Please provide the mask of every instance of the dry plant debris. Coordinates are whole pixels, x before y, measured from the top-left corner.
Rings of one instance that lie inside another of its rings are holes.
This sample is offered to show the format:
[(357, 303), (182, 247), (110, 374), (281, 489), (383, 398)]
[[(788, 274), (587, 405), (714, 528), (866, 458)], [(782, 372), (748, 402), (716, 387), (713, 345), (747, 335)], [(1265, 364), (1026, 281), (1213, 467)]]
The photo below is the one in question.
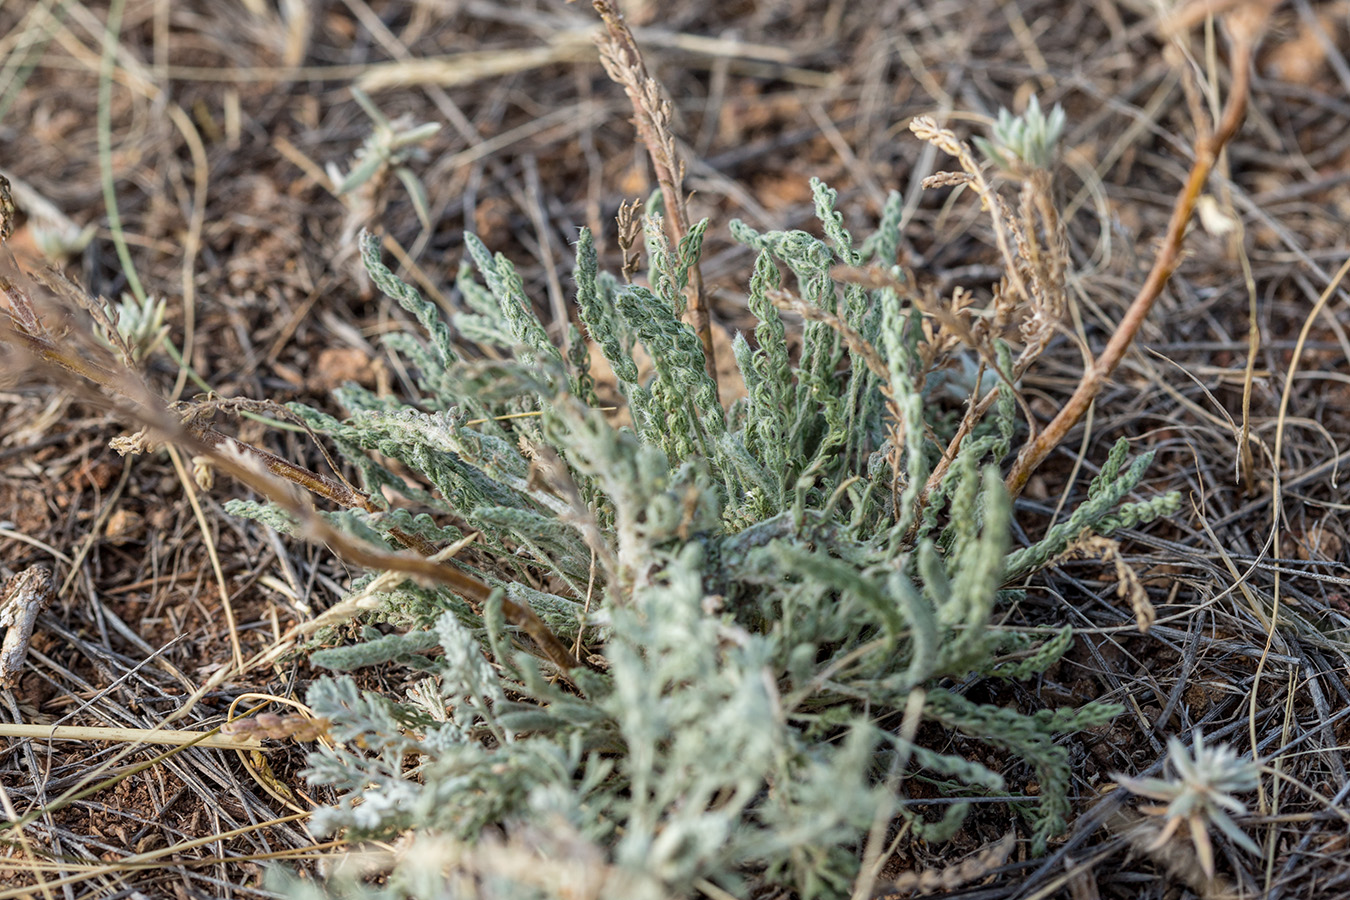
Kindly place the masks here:
[(34, 565), (12, 576), (0, 588), (0, 627), (5, 629), (3, 641), (0, 645), (0, 688), (9, 688), (17, 677), (23, 665), (38, 615), (52, 601), (51, 571), (44, 566)]

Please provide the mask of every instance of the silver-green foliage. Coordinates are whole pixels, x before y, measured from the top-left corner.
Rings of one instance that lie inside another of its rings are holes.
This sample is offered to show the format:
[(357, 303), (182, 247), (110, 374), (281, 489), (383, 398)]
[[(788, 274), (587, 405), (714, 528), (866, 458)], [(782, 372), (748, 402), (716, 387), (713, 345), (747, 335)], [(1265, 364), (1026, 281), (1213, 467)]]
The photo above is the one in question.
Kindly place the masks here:
[(1001, 109), (994, 125), (992, 141), (976, 136), (973, 140), (985, 156), (1002, 170), (1012, 172), (1034, 169), (1046, 170), (1050, 168), (1058, 142), (1066, 126), (1066, 114), (1058, 103), (1047, 116), (1041, 109), (1038, 98), (1032, 95), (1023, 114), (1015, 116), (1005, 108)]
[[(920, 319), (893, 290), (836, 284), (830, 268), (894, 260), (901, 203), (892, 195), (878, 234), (857, 246), (833, 209), (835, 193), (813, 184), (826, 241), (802, 232), (758, 233), (737, 221), (732, 233), (758, 252), (748, 286), (755, 341), (738, 336), (733, 349), (748, 392), (723, 412), (694, 334), (679, 317), (704, 225), (673, 249), (656, 221), (647, 230), (651, 287), (625, 285), (599, 271), (590, 235), (580, 234), (575, 272), (578, 313), (592, 343), (609, 362), (632, 421), (621, 428), (598, 405), (583, 353), (562, 353), (547, 341), (511, 263), (468, 241), (485, 286), (460, 273), (468, 311), (454, 324), (509, 361), (468, 361), (455, 352), (437, 310), (382, 265), (374, 237), (363, 238), (364, 263), (378, 286), (420, 320), (431, 341), (396, 338), (423, 396), (407, 406), (353, 387), (340, 392), (346, 420), (295, 407), (357, 464), (370, 490), (393, 485), (442, 523), (452, 518), (481, 533), (475, 575), (536, 610), (565, 640), (579, 639), (605, 661), (558, 678), (502, 616), (499, 592), (480, 615), (443, 590), (409, 587), (389, 594), (380, 617), (407, 630), (315, 655), (330, 670), (411, 661), (434, 677), (403, 698), (361, 692), (346, 675), (316, 682), (308, 701), (333, 721), (339, 749), (313, 753), (309, 777), (341, 797), (316, 820), (319, 828), (384, 839), (413, 828), (418, 839), (381, 889), (330, 882), (329, 890), (367, 896), (458, 896), (467, 882), (482, 896), (526, 897), (559, 895), (570, 855), (587, 859), (600, 897), (685, 897), (707, 881), (737, 895), (769, 883), (811, 898), (849, 895), (869, 828), (900, 816), (929, 839), (958, 828), (967, 808), (956, 803), (940, 821), (926, 821), (904, 787), (914, 777), (948, 785), (966, 796), (1007, 792), (1006, 778), (1036, 774), (1042, 801), (1023, 808), (1036, 852), (1064, 826), (1069, 800), (1068, 755), (1055, 736), (1107, 720), (1116, 708), (1103, 705), (1026, 715), (966, 698), (975, 680), (1031, 677), (1056, 662), (1072, 642), (1068, 629), (1042, 643), (990, 623), (1006, 581), (1045, 563), (1083, 530), (1140, 523), (1175, 508), (1175, 501), (1117, 508), (1147, 462), (1124, 468), (1122, 446), (1087, 503), (1035, 548), (1010, 552), (1011, 510), (997, 467), (1011, 447), (1016, 409), (1009, 384), (933, 492), (920, 491), (940, 452), (929, 436), (951, 432), (922, 390)], [(870, 369), (828, 321), (805, 323), (799, 362), (789, 353), (789, 326), (770, 298), (785, 269), (802, 299), (838, 317), (885, 359), (885, 377)], [(347, 513), (337, 523), (374, 541), (411, 522), (409, 513)], [(916, 714), (967, 736), (928, 747), (914, 740)], [(953, 751), (974, 739), (1007, 751), (1001, 772)], [(513, 847), (535, 859), (528, 873), (499, 863)], [(367, 455), (374, 452), (421, 477), (416, 485)], [(643, 345), (655, 371), (642, 381), (632, 351)], [(551, 476), (532, 474), (537, 460), (552, 460)]]
[(1233, 795), (1256, 791), (1260, 785), (1261, 766), (1253, 759), (1241, 756), (1227, 744), (1205, 745), (1202, 732), (1197, 727), (1193, 736), (1193, 747), (1189, 750), (1177, 736), (1170, 737), (1168, 744), (1168, 778), (1133, 778), (1117, 774), (1112, 777), (1127, 790), (1145, 797), (1167, 803), (1165, 807), (1149, 810), (1163, 815), (1165, 823), (1152, 843), (1153, 848), (1161, 847), (1175, 835), (1191, 839), (1205, 875), (1214, 876), (1214, 853), (1208, 830), (1213, 825), (1240, 847), (1255, 855), (1261, 854), (1260, 848), (1230, 816), (1247, 813), (1247, 805)]

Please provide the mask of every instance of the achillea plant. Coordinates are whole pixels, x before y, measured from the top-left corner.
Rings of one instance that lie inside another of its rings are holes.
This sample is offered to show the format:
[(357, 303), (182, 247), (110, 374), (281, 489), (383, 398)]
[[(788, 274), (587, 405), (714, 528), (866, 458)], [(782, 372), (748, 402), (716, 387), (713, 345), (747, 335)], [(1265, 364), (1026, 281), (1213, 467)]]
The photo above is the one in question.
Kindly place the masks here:
[[(576, 306), (582, 326), (561, 349), (549, 340), (511, 263), (472, 238), (459, 286), (469, 311), (454, 318), (459, 337), (495, 347), (504, 361), (463, 358), (438, 310), (383, 265), (374, 236), (362, 236), (363, 261), (376, 284), (420, 321), (426, 336), (393, 335), (389, 347), (406, 358), (421, 395), (405, 404), (351, 385), (339, 391), (343, 421), (297, 404), (291, 408), (357, 467), (376, 506), (331, 515), (331, 524), (383, 550), (413, 534), (433, 546), (475, 535), (476, 557), (451, 564), (493, 589), (486, 603), (412, 580), (362, 595), (363, 621), (398, 627), (312, 653), (313, 663), (338, 673), (315, 683), (307, 699), (337, 743), (310, 756), (310, 782), (336, 788), (340, 800), (315, 816), (315, 830), (397, 842), (380, 887), (334, 876), (324, 889), (336, 895), (665, 898), (721, 890), (740, 897), (769, 885), (805, 898), (847, 896), (860, 882), (860, 861), (892, 821), (906, 824), (914, 836), (940, 841), (960, 827), (968, 808), (957, 801), (939, 821), (922, 819), (905, 786), (916, 778), (964, 797), (1009, 793), (1001, 771), (915, 741), (923, 719), (1000, 749), (1040, 784), (1039, 802), (1018, 805), (1036, 853), (1064, 827), (1069, 808), (1069, 756), (1055, 736), (1107, 721), (1118, 710), (1106, 704), (1025, 714), (968, 699), (964, 689), (979, 679), (1025, 679), (1050, 667), (1072, 643), (1069, 628), (1042, 642), (991, 623), (1007, 583), (1047, 563), (1082, 535), (1140, 523), (1176, 510), (1177, 497), (1121, 506), (1149, 463), (1117, 445), (1083, 505), (1035, 547), (1010, 551), (1010, 503), (999, 472), (1018, 427), (1013, 381), (1029, 361), (987, 332), (973, 338), (970, 311), (953, 304), (926, 316), (895, 260), (901, 201), (892, 195), (876, 235), (857, 243), (834, 210), (835, 192), (812, 183), (825, 241), (804, 232), (759, 232), (735, 222), (731, 233), (758, 252), (748, 289), (755, 334), (733, 345), (747, 394), (723, 409), (697, 334), (680, 316), (706, 222), (671, 247), (658, 216), (647, 218), (648, 285), (625, 284), (600, 271), (589, 234), (576, 242)], [(977, 392), (964, 419), (942, 413), (937, 368), (975, 339)], [(344, 673), (393, 661), (427, 674), (402, 698), (363, 691)], [(622, 427), (602, 405), (590, 372), (587, 341), (611, 366), (631, 424)], [(531, 608), (584, 665), (546, 649), (503, 610)], [(792, 355), (780, 307), (804, 312), (800, 354)], [(278, 509), (236, 502), (235, 511), (286, 525)], [(641, 344), (655, 372), (642, 381), (632, 354)], [(412, 509), (389, 506), (385, 494), (405, 497)]]

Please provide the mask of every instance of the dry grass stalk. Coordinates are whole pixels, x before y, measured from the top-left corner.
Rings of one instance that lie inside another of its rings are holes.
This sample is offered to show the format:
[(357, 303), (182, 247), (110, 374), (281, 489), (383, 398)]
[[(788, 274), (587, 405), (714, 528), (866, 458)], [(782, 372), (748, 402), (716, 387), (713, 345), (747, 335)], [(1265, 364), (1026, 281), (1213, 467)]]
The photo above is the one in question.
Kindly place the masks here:
[(849, 349), (863, 359), (869, 370), (883, 383), (889, 381), (890, 373), (885, 362), (874, 346), (838, 315), (822, 308), (806, 302), (790, 291), (781, 289), (768, 291), (768, 297), (777, 308), (793, 312), (809, 320), (822, 322), (839, 334)]
[(891, 897), (900, 894), (922, 895), (941, 891), (950, 892), (981, 878), (1003, 865), (1016, 845), (1016, 832), (1009, 832), (1001, 838), (960, 863), (938, 869), (903, 873), (890, 883), (876, 886), (873, 896)]
[(327, 732), (330, 724), (327, 719), (310, 717), (302, 714), (261, 713), (255, 716), (235, 719), (221, 726), (221, 735), (259, 740), (265, 738), (275, 740), (292, 740), (300, 742), (314, 742)]
[[(554, 32), (547, 36), (548, 45), (540, 47), (516, 47), (470, 51), (426, 58), (412, 58), (372, 64), (360, 68), (355, 86), (369, 93), (413, 85), (460, 86), (502, 75), (519, 73), (562, 62), (589, 62), (595, 58), (595, 30), (595, 26)], [(721, 37), (671, 32), (663, 29), (639, 28), (637, 34), (646, 45), (670, 48), (691, 55), (708, 57), (738, 69), (757, 70), (756, 63), (770, 63), (784, 78), (819, 87), (829, 86), (838, 80), (836, 75), (789, 66), (797, 56), (788, 48)], [(177, 67), (172, 70), (175, 76), (188, 75), (207, 79), (212, 73), (198, 68)]]
[[(859, 267), (841, 265), (830, 268), (831, 277), (841, 283), (857, 284), (870, 288), (890, 288), (906, 298), (924, 314), (922, 326), (924, 337), (918, 349), (922, 365), (919, 379), (923, 378), (928, 368), (951, 353), (959, 345), (964, 345), (986, 356), (988, 362), (994, 359), (992, 348), (982, 344), (970, 323), (969, 302), (972, 295), (959, 287), (955, 289), (949, 302), (944, 303), (930, 287), (916, 289), (913, 277), (908, 272), (901, 278), (879, 266)], [(804, 315), (815, 315), (802, 310), (795, 310)]]
[(632, 275), (636, 272), (640, 261), (638, 246), (638, 241), (642, 233), (641, 203), (637, 200), (621, 202), (617, 211), (616, 220), (618, 231), (618, 243), (622, 256), (622, 274), (625, 280), (631, 283)]
[[(593, 5), (605, 24), (605, 32), (596, 37), (602, 64), (609, 77), (623, 87), (633, 107), (637, 131), (649, 153), (664, 200), (666, 229), (673, 251), (677, 251), (690, 228), (683, 185), (685, 166), (679, 154), (670, 125), (672, 109), (659, 84), (648, 72), (635, 39), (617, 8), (608, 0), (594, 0)], [(699, 263), (695, 261), (690, 270), (687, 293), (689, 317), (703, 347), (705, 370), (716, 386), (717, 376), (710, 320)]]
[(1014, 230), (1009, 228), (1012, 218), (998, 193), (985, 177), (982, 167), (975, 158), (971, 149), (950, 130), (942, 128), (929, 116), (919, 116), (910, 125), (910, 130), (917, 137), (956, 159), (965, 173), (940, 172), (923, 180), (923, 186), (927, 188), (960, 184), (968, 185), (980, 198), (983, 208), (989, 212), (996, 244), (1005, 262), (1006, 273), (1023, 302), (1030, 304), (1035, 302), (1031, 287), (1026, 282), (1013, 245), (1017, 242)]
[(261, 749), (260, 737), (270, 737), (270, 734), (255, 735), (242, 728), (232, 737), (223, 725), (220, 737), (212, 732), (178, 730), (85, 726), (64, 726), (0, 723), (0, 737), (44, 741), (119, 742), (134, 744), (181, 746), (215, 749), (252, 750)]
[[(1061, 326), (1068, 304), (1065, 284), (1069, 259), (1069, 253), (1063, 225), (1054, 202), (1050, 172), (1035, 169), (1024, 179), (1020, 196), (1020, 218), (1012, 230), (1018, 245), (1018, 258), (1024, 266), (1024, 275), (1031, 289), (1028, 314), (1020, 321), (1019, 330), (1024, 347), (1014, 364), (1014, 378), (1020, 377), (1044, 351)], [(996, 310), (1001, 312), (1005, 304), (996, 304)]]
[[(1017, 216), (1009, 209), (995, 188), (986, 178), (970, 147), (951, 131), (938, 126), (930, 117), (918, 117), (909, 127), (916, 136), (955, 158), (964, 171), (936, 173), (922, 181), (925, 188), (958, 185), (967, 186), (979, 196), (982, 206), (989, 214), (996, 245), (1004, 261), (1004, 277), (996, 288), (990, 308), (972, 324), (953, 314), (939, 320), (952, 334), (980, 354), (986, 365), (1002, 378), (1020, 379), (1060, 329), (1068, 305), (1065, 283), (1069, 260), (1063, 224), (1054, 205), (1051, 173), (1044, 169), (1018, 169), (1021, 184)], [(994, 390), (968, 404), (963, 419), (926, 484), (925, 496), (941, 482), (962, 444), (995, 400)], [(995, 362), (995, 342), (1015, 325), (1024, 345), (1013, 363), (1011, 374), (1000, 372)], [(951, 303), (954, 314), (970, 301), (957, 291)], [(923, 309), (926, 315), (937, 305), (932, 297)], [(1036, 420), (1024, 409), (1028, 423)]]

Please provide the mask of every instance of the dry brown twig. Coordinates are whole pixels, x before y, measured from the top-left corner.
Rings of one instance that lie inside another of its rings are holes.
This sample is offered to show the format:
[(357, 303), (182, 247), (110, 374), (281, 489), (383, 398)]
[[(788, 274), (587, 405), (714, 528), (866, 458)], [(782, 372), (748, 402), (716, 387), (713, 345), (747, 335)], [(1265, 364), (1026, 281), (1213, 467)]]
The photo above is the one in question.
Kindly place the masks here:
[[(660, 84), (649, 74), (635, 39), (621, 14), (609, 0), (593, 0), (593, 6), (606, 26), (604, 32), (596, 37), (602, 65), (611, 80), (623, 87), (633, 107), (638, 135), (648, 150), (664, 200), (666, 231), (673, 251), (677, 251), (690, 228), (683, 185), (685, 166), (680, 157), (670, 125), (672, 106), (663, 94)], [(706, 372), (716, 386), (717, 378), (710, 318), (699, 264), (696, 259), (690, 270), (687, 293), (689, 317), (703, 347)]]
[[(1214, 128), (1197, 118), (1194, 158), (1185, 182), (1175, 202), (1165, 235), (1151, 270), (1121, 320), (1106, 347), (1084, 373), (1076, 389), (1050, 423), (1022, 447), (1005, 482), (1014, 497), (1022, 491), (1033, 472), (1087, 412), (1090, 405), (1124, 357), (1170, 277), (1179, 265), (1185, 232), (1209, 176), (1225, 145), (1233, 138), (1244, 120), (1249, 97), (1253, 51), (1263, 32), (1265, 21), (1279, 0), (1248, 0), (1223, 4), (1231, 45), (1232, 82), (1227, 100)], [(1213, 4), (1202, 3), (1182, 10), (1173, 21), (1187, 24), (1213, 9)], [(1176, 25), (1164, 25), (1164, 33), (1170, 33)]]
[[(118, 370), (87, 359), (85, 354), (68, 351), (48, 332), (27, 293), (6, 279), (0, 286), (9, 302), (11, 325), (0, 325), (0, 344), (47, 370), (78, 376), (67, 380), (76, 392), (98, 390), (97, 399), (104, 404), (112, 403), (122, 415), (143, 425), (141, 432), (114, 440), (113, 447), (120, 452), (144, 452), (167, 441), (193, 456), (209, 459), (211, 463), (287, 511), (296, 519), (300, 536), (330, 545), (345, 561), (365, 567), (383, 569), (448, 587), (480, 611), (493, 593), (489, 585), (451, 565), (433, 558), (439, 551), (421, 536), (395, 528), (389, 534), (418, 555), (379, 551), (360, 543), (329, 525), (309, 503), (291, 494), (286, 485), (295, 485), (342, 507), (374, 512), (378, 509), (369, 497), (346, 482), (323, 475), (221, 433), (206, 422), (194, 406), (185, 417), (175, 414), (129, 369)], [(501, 600), (504, 618), (530, 636), (546, 659), (564, 671), (581, 665), (566, 646), (533, 610), (506, 597)]]

